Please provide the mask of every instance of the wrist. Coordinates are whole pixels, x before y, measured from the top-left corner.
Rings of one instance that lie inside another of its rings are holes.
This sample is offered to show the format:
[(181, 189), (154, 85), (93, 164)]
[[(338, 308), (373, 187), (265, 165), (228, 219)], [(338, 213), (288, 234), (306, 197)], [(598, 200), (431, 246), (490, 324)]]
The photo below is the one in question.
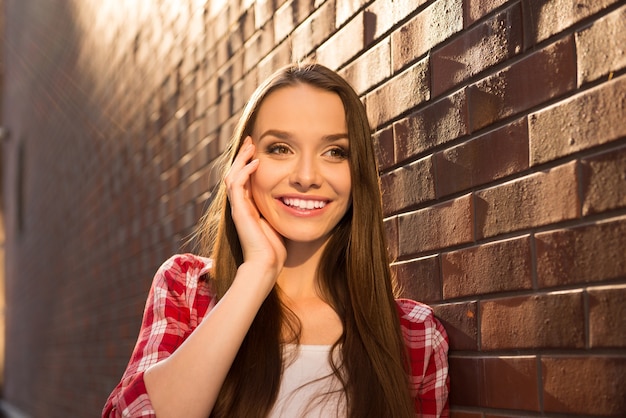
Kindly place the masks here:
[(276, 282), (278, 274), (276, 267), (264, 262), (259, 262), (247, 261), (240, 265), (237, 271), (234, 282), (240, 282), (245, 285), (246, 288), (259, 292), (265, 296), (270, 292)]

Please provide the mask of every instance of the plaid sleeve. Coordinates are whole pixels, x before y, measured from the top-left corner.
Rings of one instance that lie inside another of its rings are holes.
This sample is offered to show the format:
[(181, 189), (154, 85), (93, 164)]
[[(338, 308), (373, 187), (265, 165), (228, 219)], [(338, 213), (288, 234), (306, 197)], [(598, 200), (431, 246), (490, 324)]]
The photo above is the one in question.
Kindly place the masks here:
[(145, 371), (154, 364), (170, 356), (182, 343), (197, 325), (198, 321), (203, 317), (210, 302), (206, 291), (198, 290), (198, 278), (208, 270), (210, 263), (199, 257), (186, 254), (173, 256), (161, 266), (155, 275), (146, 304), (139, 336), (127, 367), (119, 383), (110, 395), (103, 409), (102, 417), (156, 417), (147, 393), (143, 377)]
[(410, 361), (410, 375), (411, 393), (415, 400), (416, 416), (426, 418), (449, 417), (449, 406), (448, 399), (449, 387), (448, 364), (448, 339), (445, 329), (435, 317), (431, 308), (423, 304), (408, 299), (398, 299), (397, 303), (400, 315), (401, 329), (408, 349)]

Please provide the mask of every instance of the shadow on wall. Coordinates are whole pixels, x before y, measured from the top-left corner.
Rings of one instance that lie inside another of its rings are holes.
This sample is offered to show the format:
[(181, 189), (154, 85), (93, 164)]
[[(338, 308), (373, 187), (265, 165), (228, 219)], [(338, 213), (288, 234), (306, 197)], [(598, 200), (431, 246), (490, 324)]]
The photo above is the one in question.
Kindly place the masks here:
[[(5, 345), (5, 323), (6, 319), (5, 314), (5, 306), (6, 300), (5, 293), (5, 235), (4, 212), (4, 201), (2, 192), (3, 176), (3, 162), (4, 158), (2, 150), (4, 141), (8, 136), (8, 132), (4, 127), (0, 126), (0, 398), (4, 391)], [(3, 58), (0, 58), (0, 96), (3, 92), (4, 88), (4, 69)], [(0, 11), (0, 33), (4, 33), (4, 13)], [(4, 0), (0, 0), (0, 10), (4, 12)], [(0, 44), (0, 57), (3, 57), (3, 49)], [(0, 100), (0, 115), (2, 112), (2, 104)], [(4, 416), (0, 407), (0, 418)]]
[[(87, 191), (98, 191), (97, 182), (103, 181), (101, 161), (97, 156), (97, 147), (102, 144), (103, 134), (93, 127), (110, 122), (98, 102), (100, 93), (94, 75), (80, 69), (80, 45), (82, 34), (76, 24), (74, 2), (24, 2), (17, 0), (5, 0), (3, 10), (6, 15), (2, 43), (4, 51), (2, 122), (11, 133), (11, 137), (2, 143), (3, 200), (2, 215), (7, 226), (2, 273), (6, 275), (6, 351), (1, 410), (9, 417), (25, 416), (15, 408), (30, 412), (34, 416), (51, 416), (45, 400), (51, 398), (75, 404), (84, 411), (90, 403), (96, 405), (90, 409), (95, 411), (104, 401), (89, 394), (98, 383), (98, 378), (86, 359), (95, 352), (93, 338), (97, 331), (86, 305), (98, 307), (99, 299), (95, 288), (87, 292), (92, 277), (85, 262), (75, 256), (81, 248), (97, 253), (78, 233), (89, 216), (94, 216), (99, 212), (81, 202), (88, 200)], [(75, 416), (88, 416), (77, 412)]]
[(24, 413), (18, 409), (9, 404), (4, 401), (0, 400), (0, 418), (30, 418), (30, 416)]
[[(5, 324), (6, 319), (5, 314), (6, 299), (5, 296), (5, 236), (4, 219), (4, 210), (2, 198), (0, 193), (0, 396), (2, 396), (4, 389), (5, 350), (5, 333), (6, 335)], [(0, 407), (0, 418), (4, 416)], [(0, 185), (2, 176), (0, 166)], [(2, 136), (0, 134), (0, 142)]]

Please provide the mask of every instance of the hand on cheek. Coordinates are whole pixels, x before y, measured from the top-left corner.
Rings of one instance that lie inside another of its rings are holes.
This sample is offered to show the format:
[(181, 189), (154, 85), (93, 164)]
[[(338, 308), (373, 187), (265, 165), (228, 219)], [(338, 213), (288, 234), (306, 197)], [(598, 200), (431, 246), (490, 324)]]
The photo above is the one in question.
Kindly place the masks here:
[(250, 180), (252, 175), (257, 169), (259, 165), (259, 160), (253, 158), (255, 154), (255, 147), (250, 137), (247, 136), (224, 179), (231, 208), (232, 217), (235, 224), (244, 255), (244, 262), (260, 264), (272, 271), (277, 275), (281, 270), (286, 258), (286, 252), (282, 238), (261, 216), (253, 200)]

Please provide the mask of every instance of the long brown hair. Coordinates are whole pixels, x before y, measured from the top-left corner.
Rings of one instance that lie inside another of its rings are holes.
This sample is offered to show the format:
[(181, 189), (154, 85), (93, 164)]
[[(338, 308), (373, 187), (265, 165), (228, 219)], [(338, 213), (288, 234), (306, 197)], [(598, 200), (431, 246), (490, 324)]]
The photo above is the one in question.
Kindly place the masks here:
[[(401, 333), (385, 241), (379, 181), (371, 137), (371, 132), (364, 106), (348, 83), (333, 71), (319, 64), (294, 64), (281, 69), (259, 86), (245, 107), (225, 154), (224, 169), (230, 166), (243, 141), (252, 131), (258, 111), (264, 99), (275, 90), (303, 83), (338, 94), (344, 106), (349, 136), (352, 205), (335, 229), (325, 249), (318, 267), (318, 278), (324, 298), (337, 312), (343, 323), (343, 334), (333, 347), (333, 351), (341, 350), (341, 364), (332, 364), (335, 374), (343, 384), (350, 418), (371, 416), (400, 418), (416, 416), (409, 390), (408, 361)], [(262, 305), (241, 346), (219, 394), (211, 417), (266, 417), (276, 401), (282, 370), (281, 328), (287, 325), (297, 340), (297, 322), (281, 302), (276, 286)], [(232, 284), (238, 267), (243, 261), (242, 250), (231, 215), (232, 211), (222, 183), (216, 192), (210, 209), (201, 221), (198, 232), (202, 253), (214, 258), (214, 268), (210, 279), (219, 299)]]

